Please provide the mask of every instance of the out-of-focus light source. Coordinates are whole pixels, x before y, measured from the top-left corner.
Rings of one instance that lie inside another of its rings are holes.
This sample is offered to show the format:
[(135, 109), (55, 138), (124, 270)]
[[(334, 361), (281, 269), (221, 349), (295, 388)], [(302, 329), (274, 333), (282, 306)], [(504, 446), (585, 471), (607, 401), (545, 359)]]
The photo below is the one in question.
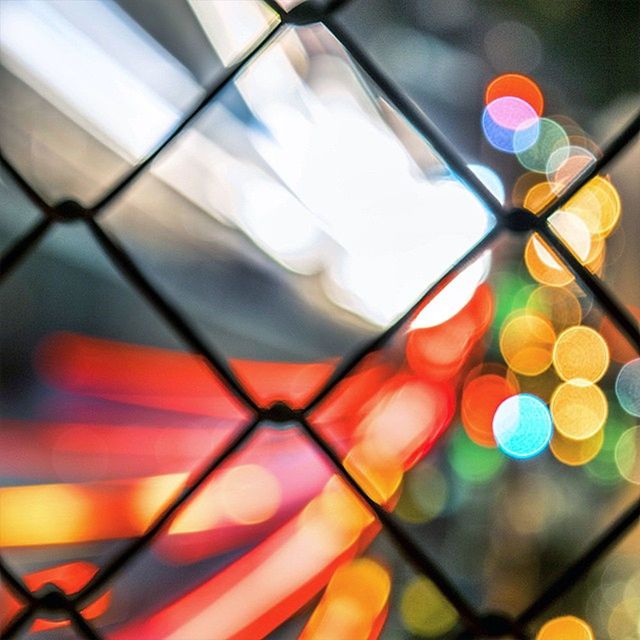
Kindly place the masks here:
[(627, 430), (621, 435), (615, 448), (615, 456), (616, 464), (621, 475), (628, 481), (634, 484), (640, 484), (640, 426), (636, 426)]
[(443, 386), (414, 378), (407, 378), (387, 385), (358, 427), (357, 432), (358, 442), (345, 459), (345, 465), (373, 498), (380, 502), (387, 502), (399, 487), (404, 469), (410, 466), (432, 446), (449, 422), (453, 409), (451, 395)]
[[(621, 213), (621, 203), (619, 195), (614, 185), (607, 179), (601, 176), (597, 176), (592, 179), (564, 206), (563, 210), (570, 212), (582, 219), (586, 224), (591, 235), (598, 238), (608, 237), (617, 226)], [(550, 185), (557, 192), (565, 180), (557, 175), (565, 169), (563, 164), (556, 172)], [(565, 164), (570, 164), (570, 158)]]
[[(541, 284), (559, 287), (573, 282), (574, 277), (566, 267), (560, 263), (546, 243), (538, 234), (533, 234), (527, 242), (524, 254), (525, 263), (532, 278)], [(597, 244), (590, 234), (587, 226), (579, 217), (567, 211), (558, 211), (552, 218), (551, 225), (582, 262), (586, 263), (592, 255), (592, 248)]]
[(609, 352), (606, 342), (599, 333), (587, 326), (575, 326), (567, 329), (559, 335), (555, 343), (553, 353), (553, 362), (558, 375), (565, 381), (578, 378), (593, 382), (599, 381), (604, 375), (609, 365)]
[(478, 446), (469, 438), (463, 430), (457, 430), (452, 437), (448, 454), (449, 463), (460, 479), (473, 484), (481, 484), (489, 482), (499, 474), (505, 463), (505, 458), (498, 449)]
[(405, 476), (400, 498), (395, 508), (394, 513), (403, 520), (414, 524), (427, 522), (440, 515), (446, 507), (449, 491), (447, 481), (442, 472), (435, 466), (422, 461), (418, 466), (410, 470)]
[(585, 621), (573, 616), (562, 616), (549, 621), (541, 628), (536, 637), (536, 640), (596, 640), (592, 629)]
[(403, 624), (412, 633), (422, 637), (439, 637), (451, 630), (457, 622), (458, 615), (454, 608), (444, 597), (433, 583), (426, 578), (421, 577), (415, 579), (407, 586), (402, 595), (400, 606)]
[(573, 180), (574, 180), (596, 161), (596, 157), (594, 153), (580, 146), (572, 144), (568, 148), (562, 147), (555, 149), (551, 154), (547, 162), (546, 171), (547, 177), (551, 184), (554, 193), (558, 194), (568, 187)]
[(469, 164), (468, 167), (476, 175), (492, 194), (500, 203), (504, 204), (505, 200), (505, 190), (503, 182), (496, 172), (484, 165), (476, 164)]
[[(8, 487), (0, 489), (0, 547), (48, 544), (60, 544), (84, 538), (86, 531), (93, 528), (92, 521), (96, 514), (94, 505), (85, 491), (70, 484), (66, 485), (51, 484), (45, 485)], [(105, 517), (117, 517), (115, 513)]]
[(299, 640), (327, 640), (331, 638), (360, 638), (364, 639), (377, 637), (383, 625), (389, 596), (391, 589), (391, 580), (388, 571), (375, 561), (365, 558), (359, 558), (338, 568), (333, 575), (320, 601), (299, 636)]
[(608, 414), (608, 401), (603, 391), (596, 385), (586, 380), (574, 379), (559, 385), (553, 395), (550, 404), (551, 413), (557, 431), (565, 437), (574, 440), (582, 440), (593, 437), (604, 425)]
[(485, 136), (491, 145), (498, 150), (512, 154), (524, 151), (534, 145), (538, 139), (539, 133), (539, 121), (532, 107), (527, 103), (517, 98), (511, 97), (504, 97), (496, 100), (488, 105), (483, 112), (482, 125)]
[(593, 436), (580, 440), (570, 439), (565, 437), (559, 432), (554, 433), (553, 437), (550, 443), (550, 448), (554, 456), (561, 462), (570, 466), (581, 466), (593, 460), (598, 454), (602, 448), (604, 441), (604, 428), (597, 431)]
[(496, 77), (487, 87), (485, 93), (485, 104), (489, 104), (495, 100), (505, 97), (515, 97), (529, 104), (538, 116), (542, 116), (544, 105), (544, 99), (541, 91), (537, 84), (530, 78), (521, 74), (509, 73)]
[(556, 162), (561, 163), (569, 157), (569, 140), (563, 128), (554, 121), (548, 118), (540, 118), (538, 122), (538, 134), (534, 144), (530, 143), (531, 134), (526, 127), (517, 129), (514, 135), (514, 147), (519, 162), (528, 170), (546, 174), (548, 159), (557, 151)]
[(550, 322), (541, 316), (523, 313), (515, 315), (503, 325), (500, 335), (500, 350), (507, 364), (517, 373), (533, 376), (540, 374), (550, 367), (552, 360), (552, 352), (556, 336)]
[[(523, 201), (523, 206), (534, 213), (538, 213), (547, 205), (552, 202), (555, 196), (552, 183), (544, 180), (532, 185), (525, 193)], [(528, 176), (532, 174), (524, 174)]]
[(522, 459), (534, 457), (543, 451), (548, 445), (552, 435), (552, 423), (548, 408), (544, 402), (532, 394), (519, 394), (507, 399), (498, 407), (493, 420), (493, 433), (499, 448), (508, 456)]
[(536, 31), (521, 22), (509, 20), (500, 22), (491, 28), (484, 38), (484, 47), (488, 58), (496, 71), (516, 70), (522, 73), (526, 73), (535, 69), (540, 63), (542, 59), (542, 45)]
[(633, 416), (640, 417), (640, 358), (636, 358), (623, 366), (618, 373), (615, 384), (615, 392), (619, 402), (623, 409), (629, 414)]
[(461, 402), (461, 419), (466, 432), (470, 439), (479, 445), (487, 447), (495, 447), (495, 440), (492, 427), (494, 415), (498, 407), (503, 401), (517, 393), (517, 389), (513, 383), (505, 377), (493, 374), (486, 374), (477, 377), (467, 382), (463, 388)]
[[(477, 285), (485, 279), (491, 265), (491, 253), (489, 250), (460, 273), (426, 304), (411, 323), (411, 329), (417, 329), (433, 327), (444, 324), (462, 310), (470, 301), (476, 292)], [(486, 306), (490, 308), (490, 297), (484, 296)]]

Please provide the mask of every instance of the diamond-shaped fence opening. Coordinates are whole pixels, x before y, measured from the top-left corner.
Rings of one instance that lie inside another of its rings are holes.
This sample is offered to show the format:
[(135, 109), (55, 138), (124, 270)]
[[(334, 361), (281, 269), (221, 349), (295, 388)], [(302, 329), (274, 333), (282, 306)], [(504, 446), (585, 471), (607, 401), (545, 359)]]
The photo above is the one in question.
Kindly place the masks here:
[[(22, 125), (38, 131), (40, 144), (25, 152), (21, 129), (8, 129), (2, 152), (3, 181), (13, 185), (6, 209), (24, 197), (39, 214), (28, 229), (12, 230), (1, 260), (1, 278), (20, 271), (48, 240), (67, 243), (81, 260), (102, 261), (137, 293), (140, 317), (129, 334), (114, 330), (127, 318), (104, 319), (109, 341), (56, 332), (37, 348), (40, 372), (55, 389), (95, 398), (61, 411), (74, 426), (67, 439), (90, 443), (56, 463), (43, 456), (20, 462), (31, 432), (17, 420), (3, 425), (14, 477), (30, 465), (66, 465), (67, 483), (44, 484), (49, 507), (19, 516), (32, 488), (17, 482), (3, 494), (3, 638), (25, 631), (79, 635), (86, 638), (227, 637), (377, 637), (387, 617), (391, 568), (409, 584), (389, 615), (418, 637), (526, 637), (639, 522), (638, 491), (581, 508), (607, 525), (590, 527), (572, 508), (580, 485), (559, 473), (559, 499), (543, 507), (563, 531), (546, 531), (541, 582), (532, 581), (530, 566), (483, 508), (494, 497), (523, 538), (541, 531), (526, 503), (548, 466), (535, 467), (523, 482), (495, 446), (515, 460), (531, 458), (547, 446), (568, 467), (594, 460), (589, 472), (607, 485), (616, 469), (637, 485), (639, 433), (627, 416), (637, 416), (640, 336), (633, 306), (622, 305), (600, 278), (607, 236), (616, 224), (615, 195), (602, 173), (621, 157), (640, 129), (639, 114), (597, 153), (575, 154), (577, 133), (562, 146), (524, 142), (534, 124), (507, 125), (524, 101), (487, 111), (491, 144), (516, 154), (524, 167), (548, 175), (553, 157), (556, 183), (535, 180), (509, 208), (487, 177), (467, 165), (451, 143), (334, 17), (348, 2), (189, 2), (199, 21), (177, 45), (195, 70), (190, 76), (167, 64), (166, 52), (148, 45), (136, 71), (145, 84), (162, 88), (164, 103), (113, 101), (107, 89), (111, 57), (124, 58), (140, 32), (113, 19), (118, 6), (99, 5), (104, 25), (120, 29), (121, 50), (90, 49), (83, 61), (70, 46), (43, 65), (15, 56), (21, 37), (75, 39), (72, 22), (93, 29), (84, 3), (60, 3), (70, 23), (57, 22), (53, 4), (7, 2), (2, 4), (4, 66), (40, 88)], [(91, 524), (84, 543), (117, 539), (93, 564), (80, 561), (24, 575), (11, 547), (71, 542), (79, 513)], [(468, 534), (444, 541), (438, 526), (421, 525), (443, 511), (451, 485), (426, 452), (473, 485), (503, 473), (506, 489), (497, 496), (477, 493), (467, 504)], [(144, 453), (107, 478), (102, 465), (101, 433), (89, 418), (111, 401), (158, 411), (152, 424), (131, 426), (114, 410), (109, 455), (126, 455), (128, 447)], [(92, 117), (82, 102), (93, 89), (104, 99), (101, 126), (123, 120), (146, 122), (139, 130), (119, 131), (111, 149), (98, 134), (87, 149), (72, 120)], [(81, 87), (76, 114), (63, 104), (56, 116), (37, 117), (47, 96), (46, 71)], [(261, 348), (265, 361), (288, 354), (292, 362), (270, 365), (236, 357), (244, 352), (217, 339), (226, 332), (253, 353), (245, 326), (264, 322), (271, 337)], [(498, 593), (485, 584), (502, 572), (520, 572), (527, 596)], [(252, 286), (248, 291), (211, 289), (208, 282), (241, 267)], [(201, 303), (206, 298), (230, 310), (236, 326), (221, 327)], [(82, 149), (77, 158), (49, 146), (59, 128)], [(614, 610), (615, 637), (633, 637), (632, 613)], [(616, 405), (609, 405), (599, 385), (614, 360)], [(60, 446), (60, 422), (43, 428), (37, 447)], [(190, 39), (213, 42), (222, 61), (195, 55)], [(514, 262), (513, 273), (490, 273), (491, 254)], [(190, 415), (188, 422), (160, 424), (160, 409)], [(25, 312), (50, 314), (44, 288)], [(206, 30), (207, 23), (240, 19), (242, 30)], [(492, 567), (484, 567), (481, 545), (501, 546)], [(256, 300), (256, 318), (239, 317), (243, 296)], [(576, 551), (559, 561), (553, 541), (561, 538)], [(553, 120), (541, 118), (535, 135), (557, 135)], [(108, 616), (111, 597), (127, 612), (125, 620)], [(567, 619), (558, 618), (548, 637), (561, 638)], [(450, 437), (446, 432), (454, 416), (465, 426)], [(192, 253), (197, 268), (179, 262), (180, 251)], [(291, 617), (313, 601), (305, 623)], [(333, 320), (330, 330), (314, 317), (313, 309)], [(482, 359), (499, 352), (509, 367)], [(11, 91), (27, 96), (27, 86), (16, 82)], [(163, 29), (161, 21), (147, 20), (147, 29)], [(211, 414), (225, 428), (208, 429)], [(247, 254), (258, 267), (238, 266)], [(91, 87), (92, 68), (104, 76)], [(364, 180), (351, 168), (364, 162)], [(187, 577), (171, 568), (188, 563)], [(168, 11), (179, 21), (182, 3)], [(113, 300), (131, 292), (121, 284)], [(66, 62), (78, 75), (61, 73)]]

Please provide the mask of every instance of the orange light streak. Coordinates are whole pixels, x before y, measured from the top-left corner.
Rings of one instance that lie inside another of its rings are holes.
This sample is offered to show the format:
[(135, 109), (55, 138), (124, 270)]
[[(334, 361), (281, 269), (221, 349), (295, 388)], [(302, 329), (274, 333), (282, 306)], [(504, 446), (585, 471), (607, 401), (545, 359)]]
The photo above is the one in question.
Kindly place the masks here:
[[(265, 430), (255, 435), (254, 446), (240, 452), (234, 459), (234, 464), (219, 471), (200, 490), (196, 499), (189, 502), (174, 520), (170, 529), (171, 534), (195, 534), (182, 538), (180, 545), (166, 544), (165, 552), (180, 561), (191, 560), (241, 545), (274, 529), (291, 516), (325, 485), (331, 474), (327, 465), (300, 433), (293, 431), (286, 433)], [(181, 489), (188, 477), (186, 473), (88, 483), (61, 483), (0, 488), (0, 547), (18, 547), (76, 543), (138, 536), (143, 534), (157, 515)], [(246, 506), (246, 511), (236, 509), (227, 499), (230, 488), (247, 494), (236, 500)], [(244, 469), (243, 481), (230, 483), (230, 478)], [(255, 466), (261, 469), (260, 479), (256, 481)], [(263, 513), (264, 503), (271, 505), (271, 509)], [(247, 468), (253, 471), (247, 476)]]
[[(177, 551), (177, 560), (191, 560), (258, 539), (264, 540), (215, 576), (145, 620), (132, 623), (113, 636), (117, 639), (209, 638), (213, 628), (220, 637), (239, 640), (265, 636), (324, 587), (339, 566), (359, 553), (377, 533), (380, 525), (359, 498), (324, 464), (304, 462), (304, 452), (276, 444), (267, 457), (253, 460), (250, 452), (265, 449), (252, 446), (234, 457), (233, 465), (226, 465), (186, 504), (153, 549), (168, 556)], [(365, 476), (375, 470), (370, 454), (391, 456), (397, 463), (398, 481), (370, 492), (383, 503), (389, 502), (406, 469), (415, 464), (448, 425), (454, 412), (453, 387), (465, 362), (494, 315), (492, 293), (484, 284), (460, 313), (436, 328), (459, 349), (453, 358), (434, 351), (437, 371), (414, 366), (410, 375), (401, 364), (376, 353), (358, 371), (345, 379), (333, 397), (333, 408), (317, 413), (320, 426), (334, 428), (332, 444), (353, 458), (366, 452), (360, 467)], [(222, 383), (216, 380), (201, 359), (183, 354), (62, 334), (44, 343), (39, 356), (40, 369), (51, 383), (67, 390), (113, 400), (234, 420), (243, 413)], [(11, 515), (0, 523), (0, 541), (3, 545), (50, 544), (140, 535), (166, 503), (176, 495), (187, 477), (183, 472), (143, 478), (110, 479), (100, 483), (43, 485), (0, 489), (0, 507)], [(334, 364), (298, 365), (275, 363), (233, 362), (233, 366), (245, 383), (256, 384), (257, 401), (267, 403), (277, 398), (299, 407), (332, 373)], [(225, 478), (259, 493), (256, 501), (240, 514), (236, 508), (243, 500), (225, 502)], [(31, 500), (42, 502), (42, 496), (60, 512), (47, 511), (40, 519), (37, 509), (26, 519), (24, 506)], [(363, 406), (361, 393), (348, 393), (348, 387), (364, 390), (378, 411)], [(287, 477), (285, 457), (305, 466), (304, 474), (297, 468)], [(194, 536), (195, 547), (170, 542), (177, 536)], [(376, 635), (384, 617), (377, 616), (370, 629)], [(421, 358), (428, 340), (417, 346)], [(263, 428), (255, 438), (271, 431)], [(420, 329), (408, 334), (414, 340)], [(158, 378), (157, 370), (169, 372)]]
[(378, 563), (366, 558), (360, 558), (339, 567), (332, 577), (320, 601), (300, 635), (298, 640), (325, 640), (329, 638), (345, 637), (354, 640), (372, 640), (377, 638), (386, 618), (389, 597), (391, 589), (391, 579), (388, 571)]

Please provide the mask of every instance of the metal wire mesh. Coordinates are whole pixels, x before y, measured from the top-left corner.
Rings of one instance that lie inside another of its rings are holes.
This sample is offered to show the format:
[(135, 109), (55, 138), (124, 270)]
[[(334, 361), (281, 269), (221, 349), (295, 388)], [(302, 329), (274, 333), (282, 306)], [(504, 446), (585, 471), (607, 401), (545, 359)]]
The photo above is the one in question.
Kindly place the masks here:
[[(511, 617), (479, 611), (469, 602), (435, 561), (404, 532), (386, 510), (373, 499), (344, 466), (339, 456), (307, 420), (309, 414), (368, 355), (388, 342), (415, 310), (431, 298), (462, 268), (468, 264), (501, 235), (539, 233), (556, 254), (599, 303), (636, 349), (640, 351), (640, 331), (635, 321), (608, 289), (574, 255), (545, 222), (588, 182), (607, 167), (633, 139), (640, 130), (640, 112), (603, 150), (602, 156), (585, 170), (536, 217), (523, 210), (508, 210), (501, 205), (470, 169), (447, 140), (405, 94), (378, 67), (332, 16), (350, 0), (333, 0), (320, 10), (310, 3), (303, 3), (287, 14), (274, 0), (264, 0), (280, 17), (279, 23), (230, 68), (181, 122), (132, 170), (92, 206), (84, 207), (74, 201), (65, 201), (53, 206), (46, 203), (2, 154), (0, 161), (27, 197), (43, 213), (43, 218), (26, 234), (17, 240), (0, 258), (0, 281), (31, 252), (53, 226), (72, 220), (81, 220), (89, 229), (104, 252), (118, 269), (196, 354), (203, 356), (211, 368), (226, 384), (231, 393), (251, 411), (252, 418), (227, 445), (223, 451), (205, 463), (171, 504), (155, 520), (144, 535), (132, 541), (77, 593), (66, 594), (54, 585), (46, 585), (34, 593), (0, 560), (0, 575), (14, 595), (25, 605), (1, 632), (2, 638), (14, 638), (39, 612), (65, 614), (81, 636), (94, 639), (102, 637), (79, 612), (118, 574), (125, 570), (132, 559), (149, 545), (203, 483), (253, 435), (263, 421), (295, 423), (327, 458), (346, 482), (374, 514), (407, 561), (421, 574), (429, 578), (458, 612), (463, 628), (460, 638), (513, 636), (519, 638), (528, 638), (527, 625), (547, 609), (590, 570), (640, 520), (640, 498), (618, 517), (584, 553), (562, 571), (546, 590), (517, 616)], [(141, 175), (161, 152), (182, 132), (259, 53), (286, 24), (308, 24), (322, 22), (343, 45), (354, 60), (404, 116), (432, 145), (467, 186), (497, 218), (497, 225), (430, 288), (418, 302), (390, 327), (343, 361), (326, 383), (305, 408), (296, 411), (281, 401), (261, 407), (243, 386), (220, 355), (206, 343), (175, 307), (152, 285), (121, 245), (102, 228), (99, 219), (100, 213)]]

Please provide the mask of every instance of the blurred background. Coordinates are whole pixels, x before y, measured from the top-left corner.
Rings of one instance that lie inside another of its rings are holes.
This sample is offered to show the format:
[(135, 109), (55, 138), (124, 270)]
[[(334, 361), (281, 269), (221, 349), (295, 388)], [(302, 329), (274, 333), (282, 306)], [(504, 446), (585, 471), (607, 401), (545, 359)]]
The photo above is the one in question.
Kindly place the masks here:
[[(279, 27), (277, 13), (258, 0), (47, 0), (2, 0), (0, 7), (0, 138), (3, 154), (49, 204), (69, 199), (94, 206), (186, 116), (229, 69), (258, 46), (258, 53), (137, 179), (97, 217), (124, 248), (154, 285), (224, 357), (250, 392), (264, 403), (284, 396), (303, 405), (325, 382), (336, 364), (400, 318), (430, 286), (493, 228), (496, 220), (434, 148), (411, 127), (324, 26)], [(323, 403), (312, 420), (352, 466), (348, 467), (383, 502), (469, 599), (483, 609), (517, 614), (638, 495), (640, 459), (637, 394), (637, 353), (610, 327), (596, 301), (539, 247), (503, 237), (463, 270), (432, 304), (410, 316), (394, 340)], [(105, 565), (170, 499), (181, 482), (247, 421), (247, 414), (113, 266), (83, 223), (58, 224), (0, 286), (3, 452), (0, 457), (4, 511), (3, 558), (23, 577), (75, 562), (72, 583)], [(552, 180), (547, 170), (531, 170), (519, 155), (498, 150), (483, 127), (487, 86), (503, 74), (521, 74), (535, 83), (544, 98), (543, 115), (563, 130), (562, 146), (594, 159), (640, 107), (640, 5), (630, 1), (351, 0), (335, 18), (417, 104), (500, 202), (520, 206), (533, 187)], [(253, 571), (251, 551), (307, 509), (332, 473), (300, 432), (264, 425), (262, 446), (247, 445), (235, 504), (246, 502), (256, 486), (271, 486), (256, 469), (267, 469), (285, 489), (304, 472), (311, 476), (295, 495), (274, 490), (273, 511), (225, 512), (222, 529), (207, 522), (168, 533), (114, 583), (111, 603), (91, 618), (105, 637), (161, 637), (169, 627), (181, 638), (204, 637), (209, 626), (174, 628), (160, 611), (237, 565), (236, 584)], [(473, 421), (461, 414), (464, 393), (478, 365), (508, 381), (512, 393), (533, 393), (547, 405), (561, 380), (556, 360), (539, 372), (516, 365), (500, 338), (513, 315), (534, 309), (552, 324), (553, 339), (570, 326), (591, 327), (607, 340), (607, 371), (597, 381), (607, 402), (593, 455), (583, 453), (584, 432), (569, 445), (523, 460), (474, 435)], [(244, 637), (296, 637), (304, 627), (311, 638), (331, 610), (331, 593), (354, 593), (360, 583), (379, 585), (369, 631), (387, 638), (456, 637), (460, 620), (433, 585), (416, 577), (383, 533), (358, 549), (374, 564), (354, 566), (322, 592), (332, 573), (284, 606)], [(637, 258), (640, 242), (640, 144), (636, 141), (606, 170), (615, 210), (607, 230), (556, 224), (558, 233), (634, 316), (640, 306)], [(640, 538), (637, 529), (531, 628), (535, 631), (554, 615), (577, 615), (591, 623), (597, 638), (640, 638)], [(429, 424), (428, 434), (411, 446), (394, 481), (376, 476), (370, 458), (347, 458), (378, 412), (387, 440), (397, 425)], [(0, 175), (0, 249), (6, 250), (40, 217), (5, 170)], [(461, 334), (433, 335), (439, 326), (452, 329), (471, 312), (475, 325), (467, 348), (454, 356), (427, 353), (422, 345)], [(104, 521), (115, 522), (125, 503), (143, 504), (122, 528), (52, 525), (49, 536), (37, 533), (57, 514), (99, 520), (104, 496)], [(42, 639), (74, 637), (71, 629), (36, 626), (29, 632)], [(198, 605), (189, 599), (180, 619), (197, 620)], [(15, 606), (3, 595), (2, 620), (15, 614)], [(199, 510), (206, 511), (219, 499), (205, 493)], [(75, 483), (87, 494), (79, 501), (66, 492)], [(157, 593), (140, 588), (151, 574), (157, 582)], [(228, 611), (245, 618), (238, 603)]]

